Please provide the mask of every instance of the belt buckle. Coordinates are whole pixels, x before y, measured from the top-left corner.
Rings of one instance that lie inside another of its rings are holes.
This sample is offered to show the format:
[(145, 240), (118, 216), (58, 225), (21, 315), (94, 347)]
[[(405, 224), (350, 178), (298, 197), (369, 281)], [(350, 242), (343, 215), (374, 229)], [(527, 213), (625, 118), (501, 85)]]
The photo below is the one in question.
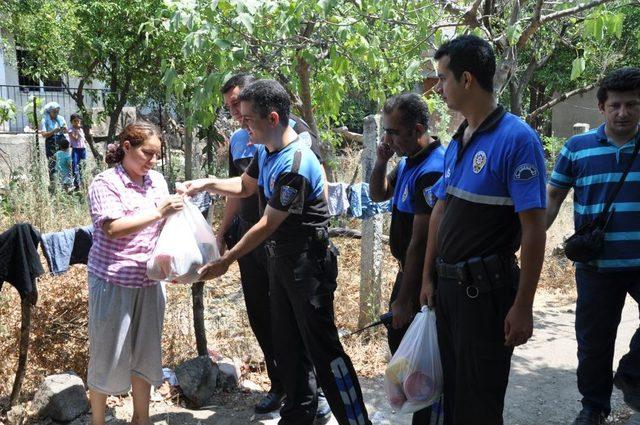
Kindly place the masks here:
[(468, 285), (466, 288), (466, 292), (467, 296), (471, 299), (474, 299), (478, 297), (479, 295), (479, 288), (476, 286), (472, 285)]

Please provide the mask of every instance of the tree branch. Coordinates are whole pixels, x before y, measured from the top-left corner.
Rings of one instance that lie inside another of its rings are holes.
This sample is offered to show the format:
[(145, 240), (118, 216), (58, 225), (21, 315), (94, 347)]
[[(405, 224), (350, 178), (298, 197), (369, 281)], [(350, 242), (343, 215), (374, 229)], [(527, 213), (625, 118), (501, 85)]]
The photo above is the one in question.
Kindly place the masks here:
[(575, 7), (545, 15), (540, 18), (541, 24), (543, 24), (550, 21), (555, 20), (581, 12), (612, 1), (613, 0), (594, 0), (588, 3), (582, 3)]
[(539, 115), (549, 109), (564, 101), (565, 101), (571, 97), (588, 92), (589, 91), (596, 87), (597, 83), (592, 83), (577, 89), (564, 93), (539, 107), (528, 115), (525, 120), (530, 123)]
[(523, 48), (526, 44), (526, 43), (537, 30), (541, 24), (541, 12), (544, 0), (536, 0), (534, 11), (531, 22), (529, 24), (523, 31), (518, 40), (517, 44), (518, 48)]

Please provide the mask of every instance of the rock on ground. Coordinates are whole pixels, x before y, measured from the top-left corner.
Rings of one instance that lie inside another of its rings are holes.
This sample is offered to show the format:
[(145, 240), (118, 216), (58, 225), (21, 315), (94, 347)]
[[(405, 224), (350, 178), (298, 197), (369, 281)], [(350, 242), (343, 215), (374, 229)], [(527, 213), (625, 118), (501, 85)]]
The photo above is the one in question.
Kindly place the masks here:
[(88, 410), (89, 404), (84, 384), (81, 378), (71, 371), (67, 373), (57, 374), (46, 377), (44, 381), (37, 390), (33, 400), (32, 409), (37, 412), (40, 417), (46, 417), (61, 422), (69, 422)]

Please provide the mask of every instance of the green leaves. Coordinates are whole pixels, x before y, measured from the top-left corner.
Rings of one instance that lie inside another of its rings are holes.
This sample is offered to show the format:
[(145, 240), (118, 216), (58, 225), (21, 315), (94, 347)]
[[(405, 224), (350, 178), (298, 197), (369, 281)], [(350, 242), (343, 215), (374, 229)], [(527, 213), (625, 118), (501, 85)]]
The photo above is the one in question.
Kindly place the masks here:
[(422, 62), (418, 59), (414, 59), (409, 62), (409, 63), (405, 71), (405, 77), (410, 80), (415, 80), (416, 78)]
[(580, 77), (584, 71), (586, 66), (586, 62), (584, 57), (581, 56), (574, 59), (572, 63), (572, 67), (570, 79), (573, 81)]
[(625, 15), (622, 13), (598, 12), (591, 15), (584, 23), (584, 30), (586, 35), (598, 42), (603, 41), (607, 34), (614, 36), (619, 39), (622, 35), (624, 19)]

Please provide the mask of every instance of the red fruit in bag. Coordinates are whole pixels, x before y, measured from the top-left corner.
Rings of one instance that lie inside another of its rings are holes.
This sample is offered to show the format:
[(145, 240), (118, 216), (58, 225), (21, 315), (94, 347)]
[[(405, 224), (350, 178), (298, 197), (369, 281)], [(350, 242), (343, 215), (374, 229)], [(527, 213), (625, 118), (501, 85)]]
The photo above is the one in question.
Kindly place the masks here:
[(155, 257), (156, 265), (159, 267), (163, 274), (163, 277), (168, 277), (171, 272), (171, 266), (172, 256), (169, 254), (157, 254)]
[(419, 371), (416, 371), (409, 374), (405, 380), (403, 386), (406, 396), (409, 401), (421, 401), (426, 400), (433, 396), (434, 392), (434, 384), (431, 378), (423, 372)]
[(403, 393), (401, 385), (387, 385), (387, 393), (389, 398), (389, 402), (392, 408), (396, 409), (400, 409), (403, 405), (407, 399)]

